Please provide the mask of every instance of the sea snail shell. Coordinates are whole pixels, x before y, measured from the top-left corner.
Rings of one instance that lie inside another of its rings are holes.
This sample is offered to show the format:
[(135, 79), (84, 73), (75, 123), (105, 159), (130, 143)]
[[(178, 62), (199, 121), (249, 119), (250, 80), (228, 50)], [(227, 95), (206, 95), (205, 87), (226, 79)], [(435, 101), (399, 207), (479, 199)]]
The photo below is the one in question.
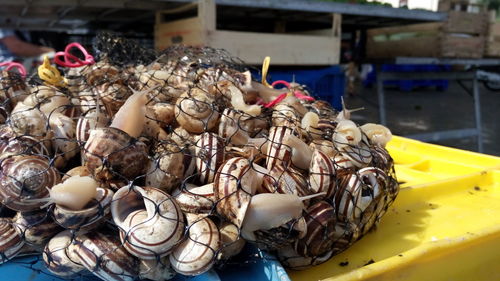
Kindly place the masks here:
[(26, 211), (35, 210), (46, 203), (37, 199), (47, 198), (49, 194), (48, 188), (53, 188), (51, 187), (60, 182), (60, 176), (56, 169), (50, 166), (48, 160), (40, 156), (32, 155), (21, 155), (5, 158), (0, 165), (0, 180), (2, 187), (0, 190), (0, 197), (4, 205), (11, 209), (18, 211)]
[(221, 240), (219, 230), (213, 221), (207, 217), (193, 214), (185, 214), (190, 225), (188, 229), (189, 236), (187, 239), (174, 249), (170, 256), (170, 261), (173, 269), (180, 274), (191, 276), (198, 275), (211, 269), (216, 260), (216, 255), (219, 251)]
[(111, 206), (111, 211), (114, 222), (120, 229), (120, 236), (121, 240), (124, 244), (125, 249), (133, 255), (142, 259), (154, 259), (165, 256), (179, 243), (183, 236), (185, 227), (183, 214), (175, 199), (163, 191), (152, 187), (124, 186), (115, 193)]

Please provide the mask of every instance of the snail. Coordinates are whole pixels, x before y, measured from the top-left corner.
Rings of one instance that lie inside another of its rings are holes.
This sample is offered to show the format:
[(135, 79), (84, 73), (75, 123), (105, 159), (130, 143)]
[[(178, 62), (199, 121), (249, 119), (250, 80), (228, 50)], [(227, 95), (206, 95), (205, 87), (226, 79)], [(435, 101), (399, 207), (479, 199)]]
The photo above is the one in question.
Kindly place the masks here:
[(47, 118), (42, 111), (35, 107), (28, 106), (22, 103), (18, 103), (16, 107), (13, 110), (7, 122), (9, 125), (17, 135), (26, 135), (34, 137), (40, 140), (50, 137), (50, 133), (47, 129)]
[(54, 219), (58, 224), (67, 229), (71, 229), (88, 230), (97, 227), (104, 219), (110, 211), (109, 207), (114, 194), (111, 190), (99, 187), (97, 182), (89, 176), (71, 176), (62, 183), (53, 187), (50, 192), (50, 203), (56, 203), (52, 211)]
[(166, 193), (158, 189), (152, 187), (124, 186), (116, 192), (111, 203), (111, 211), (114, 223), (120, 228), (120, 238), (126, 250), (131, 254), (142, 259), (154, 259), (168, 255), (181, 240), (184, 233), (184, 220), (182, 212), (175, 199)]
[(188, 238), (173, 250), (169, 257), (172, 268), (177, 272), (184, 275), (191, 276), (199, 275), (211, 269), (216, 260), (216, 255), (221, 247), (221, 240), (219, 230), (213, 221), (209, 218), (204, 216), (187, 213), (186, 217), (189, 225), (188, 230)]
[(114, 117), (110, 127), (94, 129), (90, 132), (90, 136), (82, 152), (85, 160), (85, 164), (98, 180), (105, 181), (119, 176), (129, 180), (145, 173), (147, 166), (143, 164), (147, 161), (147, 149), (145, 144), (135, 139), (140, 136), (145, 119), (145, 107), (146, 97), (143, 95), (150, 90), (142, 92), (136, 92), (127, 100)]
[(267, 139), (262, 137), (260, 138), (252, 138), (251, 136), (256, 130), (260, 131), (267, 128), (267, 123), (261, 119), (256, 119), (242, 113), (231, 108), (226, 108), (223, 112), (221, 116), (218, 131), (219, 136), (226, 139), (231, 143), (238, 146), (253, 146), (264, 152), (267, 148)]
[(84, 270), (85, 268), (80, 262), (78, 256), (74, 253), (72, 241), (74, 240), (74, 235), (70, 231), (66, 230), (59, 233), (50, 239), (50, 240), (45, 246), (42, 255), (45, 265), (50, 272), (60, 277), (67, 278), (73, 277)]
[(364, 110), (364, 107), (362, 107), (354, 109), (348, 109), (346, 108), (345, 103), (343, 97), (341, 97), (342, 109), (336, 117), (336, 121), (349, 120), (351, 119), (351, 115), (352, 113), (357, 111)]
[(328, 252), (331, 251), (335, 242), (335, 229), (336, 221), (334, 207), (326, 201), (320, 201), (306, 209), (304, 217), (307, 225), (307, 232), (303, 238), (297, 240), (294, 246), (297, 253), (304, 257), (314, 257), (323, 255)]
[(54, 112), (56, 113), (51, 114), (49, 120), (49, 125), (54, 134), (54, 140), (52, 141), (53, 149), (56, 153), (55, 165), (59, 168), (63, 167), (66, 163), (78, 153), (80, 149), (77, 141), (75, 141), (76, 131), (76, 125), (73, 119), (60, 113)]
[(22, 235), (17, 232), (11, 220), (7, 218), (0, 218), (0, 235), (2, 243), (0, 245), (0, 264), (4, 263), (18, 255), (24, 245), (24, 240), (22, 239)]
[(60, 92), (55, 88), (47, 86), (36, 86), (31, 88), (31, 94), (24, 99), (22, 103), (29, 107), (36, 107), (40, 109), (46, 116), (56, 113), (64, 114), (67, 110), (73, 106), (69, 97)]
[(286, 168), (282, 165), (275, 165), (268, 173), (263, 176), (263, 182), (258, 191), (261, 193), (273, 193), (275, 192), (285, 194), (294, 194), (300, 197), (303, 196), (309, 195), (312, 193), (309, 187), (306, 179), (302, 173), (295, 169), (291, 167)]
[(308, 134), (306, 135), (312, 139), (319, 140), (323, 138), (323, 133), (319, 128), (319, 123), (320, 119), (318, 115), (316, 113), (309, 111), (303, 117), (301, 121), (301, 129)]
[(176, 145), (168, 143), (160, 143), (155, 149), (154, 160), (149, 163), (149, 167), (145, 178), (147, 186), (154, 186), (169, 193), (174, 188), (179, 185), (184, 177), (184, 173), (186, 169), (184, 161), (185, 156), (182, 150)]
[(347, 120), (340, 120), (337, 125), (332, 137), (333, 142), (335, 146), (339, 149), (343, 148), (347, 146), (355, 146), (361, 141), (362, 137), (361, 131), (353, 121)]
[(385, 147), (387, 143), (391, 140), (392, 136), (392, 134), (390, 130), (386, 127), (382, 125), (371, 123), (366, 123), (360, 127), (361, 131), (366, 134), (371, 143), (378, 145), (382, 147)]
[(9, 105), (6, 106), (7, 111), (10, 106), (15, 107), (18, 102), (22, 102), (26, 97), (29, 93), (27, 86), (22, 76), (17, 73), (9, 71), (0, 71), (0, 91), (1, 95), (5, 97), (8, 101)]
[(13, 210), (20, 211), (29, 211), (37, 209), (46, 202), (45, 198), (49, 197), (49, 190), (55, 185), (60, 182), (60, 176), (56, 169), (50, 165), (49, 161), (43, 157), (34, 155), (19, 155), (6, 158), (0, 163), (0, 182), (2, 182), (2, 188), (0, 188), (0, 196), (2, 204)]
[(175, 116), (178, 123), (190, 133), (200, 133), (211, 130), (216, 124), (219, 118), (219, 114), (215, 108), (215, 97), (201, 89), (197, 88), (193, 88), (181, 95), (177, 100), (175, 110)]
[(219, 227), (220, 236), (222, 246), (221, 247), (217, 257), (220, 260), (227, 260), (234, 256), (238, 255), (243, 249), (246, 243), (244, 239), (240, 237), (239, 233), (239, 229), (233, 223), (223, 222)]
[(149, 118), (156, 120), (160, 126), (160, 127), (164, 128), (169, 125), (172, 124), (175, 119), (175, 105), (168, 103), (156, 103), (153, 105), (148, 105), (147, 108), (146, 117)]
[(112, 113), (116, 113), (119, 109), (133, 93), (128, 87), (122, 84), (118, 83), (108, 82), (110, 83), (104, 83), (97, 86), (95, 90), (99, 92), (98, 94), (107, 110)]
[(213, 210), (216, 201), (214, 193), (214, 184), (212, 183), (201, 186), (197, 186), (192, 184), (186, 183), (185, 185), (173, 191), (172, 195), (176, 200), (180, 207), (183, 212), (188, 213), (193, 213), (197, 214), (204, 213), (209, 213)]
[(224, 151), (224, 141), (219, 137), (215, 134), (211, 133), (203, 133), (200, 137), (195, 146), (196, 164), (197, 170), (199, 174), (200, 183), (204, 184), (213, 182), (215, 174), (218, 169), (224, 161), (225, 154)]
[(98, 111), (95, 109), (91, 109), (88, 111), (78, 119), (76, 127), (76, 139), (80, 142), (85, 142), (88, 140), (90, 131), (94, 129), (105, 127), (109, 125), (110, 120), (103, 110)]
[(33, 154), (47, 156), (51, 155), (51, 148), (46, 145), (50, 143), (42, 141), (30, 136), (17, 136), (16, 134), (10, 126), (3, 124), (5, 125), (0, 125), (0, 159), (8, 158), (10, 156), (24, 154)]
[(30, 245), (40, 246), (44, 246), (51, 238), (62, 230), (54, 221), (47, 212), (46, 210), (33, 210), (35, 211), (22, 212), (18, 212), (12, 220), (13, 224), (16, 228), (16, 230), (21, 236), (26, 243)]
[(274, 165), (281, 164), (286, 166), (289, 162), (291, 157), (292, 147), (283, 144), (283, 140), (287, 137), (293, 134), (292, 128), (284, 127), (271, 127), (269, 131), (269, 144), (267, 145), (266, 156), (266, 166), (269, 171)]
[(105, 231), (95, 231), (77, 235), (74, 240), (72, 249), (73, 253), (77, 258), (79, 263), (83, 265), (87, 270), (103, 280), (112, 281), (133, 281), (138, 274), (140, 268), (138, 259), (128, 253), (118, 238), (112, 233)]
[(337, 182), (336, 178), (337, 172), (337, 168), (332, 160), (324, 153), (320, 150), (314, 150), (311, 163), (309, 170), (309, 177), (308, 181), (311, 189), (314, 193), (325, 192), (326, 198), (330, 198), (334, 193), (337, 188)]

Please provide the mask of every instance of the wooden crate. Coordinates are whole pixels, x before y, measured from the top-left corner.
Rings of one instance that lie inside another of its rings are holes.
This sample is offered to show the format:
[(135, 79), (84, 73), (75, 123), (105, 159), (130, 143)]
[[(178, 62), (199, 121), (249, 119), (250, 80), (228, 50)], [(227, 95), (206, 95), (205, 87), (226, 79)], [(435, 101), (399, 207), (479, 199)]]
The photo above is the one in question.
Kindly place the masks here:
[(496, 14), (497, 13), (493, 12), (490, 15), (490, 21), (489, 26), (488, 33), (486, 37), (485, 56), (488, 57), (500, 57), (500, 22), (496, 22)]
[[(323, 30), (306, 32), (301, 34), (297, 33), (263, 33), (228, 30), (220, 30), (216, 28), (216, 5), (214, 0), (201, 0), (197, 3), (190, 4), (174, 11), (170, 10), (157, 12), (155, 30), (155, 49), (161, 50), (174, 44), (181, 44), (201, 46), (203, 45), (225, 49), (235, 56), (239, 57), (249, 64), (261, 64), (265, 56), (270, 56), (273, 64), (286, 65), (325, 65), (338, 64), (340, 56), (341, 14), (332, 14), (332, 26), (327, 33)], [(197, 16), (172, 20), (174, 15), (192, 8), (197, 9)]]
[(392, 58), (400, 56), (419, 57), (438, 57), (461, 58), (482, 58), (485, 44), (485, 38), (488, 28), (488, 18), (486, 13), (470, 13), (451, 11), (446, 22), (428, 23), (394, 27), (372, 29), (367, 31), (367, 39), (366, 54), (368, 58)]

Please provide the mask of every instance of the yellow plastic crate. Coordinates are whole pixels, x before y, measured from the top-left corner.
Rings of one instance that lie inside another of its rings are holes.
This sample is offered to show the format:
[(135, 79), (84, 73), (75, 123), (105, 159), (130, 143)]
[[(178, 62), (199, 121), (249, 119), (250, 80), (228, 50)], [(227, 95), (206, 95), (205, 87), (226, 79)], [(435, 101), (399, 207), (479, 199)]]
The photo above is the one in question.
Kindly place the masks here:
[(304, 271), (288, 271), (289, 275), (293, 281), (320, 280), (399, 280), (404, 281), (419, 280), (452, 280), (456, 281), (485, 280), (500, 280), (500, 158), (471, 152), (424, 143), (399, 137), (395, 137), (387, 146), (395, 161), (398, 180), (404, 183), (395, 202), (390, 208), (375, 231), (368, 234), (350, 248), (323, 264)]

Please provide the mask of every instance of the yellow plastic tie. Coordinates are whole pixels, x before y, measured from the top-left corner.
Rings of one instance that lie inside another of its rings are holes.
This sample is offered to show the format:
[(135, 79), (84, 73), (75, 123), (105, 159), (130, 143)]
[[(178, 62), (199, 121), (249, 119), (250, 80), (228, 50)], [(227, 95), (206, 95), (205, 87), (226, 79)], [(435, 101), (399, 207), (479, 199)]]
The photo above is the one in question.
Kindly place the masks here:
[(50, 64), (50, 61), (48, 56), (44, 56), (44, 59), (43, 64), (38, 67), (38, 76), (48, 84), (59, 87), (61, 87), (65, 86), (65, 82), (58, 69)]
[(270, 88), (273, 88), (266, 80), (270, 63), (270, 59), (272, 59), (268, 56), (267, 55), (264, 59), (262, 67), (262, 84)]

